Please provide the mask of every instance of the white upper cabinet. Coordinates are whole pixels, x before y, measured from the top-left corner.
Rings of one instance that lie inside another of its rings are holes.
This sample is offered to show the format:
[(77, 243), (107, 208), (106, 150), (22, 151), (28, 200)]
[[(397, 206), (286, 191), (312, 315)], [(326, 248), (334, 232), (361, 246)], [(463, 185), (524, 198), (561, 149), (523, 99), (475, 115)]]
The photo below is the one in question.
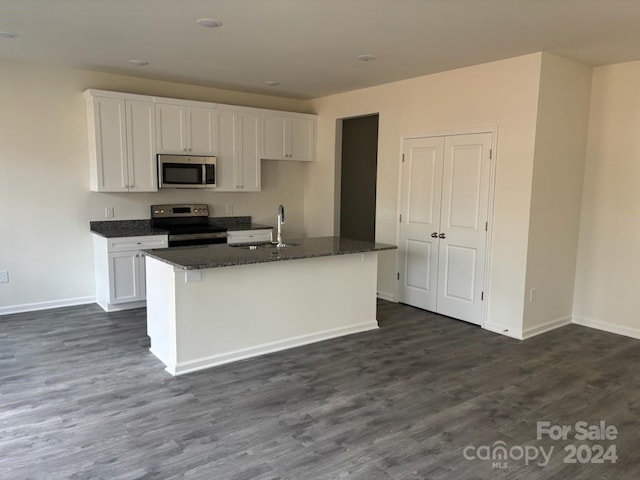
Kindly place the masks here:
[(218, 112), (212, 108), (189, 107), (187, 110), (187, 129), (188, 135), (189, 153), (193, 154), (210, 155), (215, 156), (218, 152), (217, 121)]
[(92, 191), (113, 192), (137, 191), (142, 192), (157, 191), (157, 175), (155, 155), (155, 138), (154, 105), (151, 100), (132, 98), (128, 99), (116, 96), (102, 96), (87, 90), (85, 97), (87, 102), (90, 164), (90, 187)]
[(219, 140), (219, 147), (217, 157), (217, 186), (216, 191), (261, 191), (261, 166), (258, 148), (259, 144), (259, 115), (249, 110), (238, 110), (230, 108), (218, 108), (218, 128), (217, 133)]
[(157, 153), (175, 154), (216, 155), (218, 150), (217, 139), (217, 112), (214, 108), (196, 107), (170, 103), (168, 104), (156, 103)]
[(302, 115), (298, 116), (283, 114), (275, 111), (261, 114), (262, 141), (261, 146), (261, 158), (276, 160), (313, 161), (315, 156), (315, 116), (309, 115)]
[(283, 112), (237, 106), (97, 90), (87, 90), (84, 94), (87, 101), (90, 159), (90, 185), (92, 191), (109, 192), (144, 192), (157, 191), (157, 154), (198, 155), (218, 157), (216, 168), (217, 186), (213, 191), (251, 192), (261, 190), (261, 159), (311, 161), (315, 160), (316, 115)]

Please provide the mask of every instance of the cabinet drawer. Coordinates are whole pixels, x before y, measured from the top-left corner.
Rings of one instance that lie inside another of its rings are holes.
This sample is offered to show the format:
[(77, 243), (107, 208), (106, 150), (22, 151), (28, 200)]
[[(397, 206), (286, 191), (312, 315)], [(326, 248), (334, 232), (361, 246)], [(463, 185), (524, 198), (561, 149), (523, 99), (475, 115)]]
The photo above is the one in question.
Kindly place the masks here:
[(165, 235), (160, 235), (156, 236), (144, 236), (130, 237), (108, 238), (108, 252), (128, 251), (132, 251), (145, 249), (162, 248), (168, 247), (168, 237)]
[(237, 244), (257, 242), (268, 242), (272, 241), (272, 229), (262, 229), (260, 230), (232, 231), (227, 231), (227, 244)]

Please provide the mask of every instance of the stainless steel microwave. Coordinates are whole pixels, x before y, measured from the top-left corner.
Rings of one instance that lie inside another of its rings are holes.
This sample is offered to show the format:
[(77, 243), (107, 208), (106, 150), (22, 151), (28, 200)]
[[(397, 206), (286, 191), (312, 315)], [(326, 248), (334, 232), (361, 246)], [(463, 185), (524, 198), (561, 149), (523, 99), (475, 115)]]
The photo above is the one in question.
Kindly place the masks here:
[(158, 179), (160, 188), (216, 188), (216, 157), (206, 156), (191, 156), (158, 154)]

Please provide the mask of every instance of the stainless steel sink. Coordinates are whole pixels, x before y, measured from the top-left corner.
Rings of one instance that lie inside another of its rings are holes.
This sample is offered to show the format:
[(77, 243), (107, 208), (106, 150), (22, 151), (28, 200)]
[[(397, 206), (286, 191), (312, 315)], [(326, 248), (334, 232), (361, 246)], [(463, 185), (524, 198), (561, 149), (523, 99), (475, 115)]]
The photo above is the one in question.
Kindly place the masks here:
[(247, 250), (254, 250), (266, 248), (273, 249), (278, 249), (291, 247), (301, 245), (298, 243), (286, 243), (279, 246), (275, 243), (262, 243), (258, 244), (241, 244), (229, 245), (230, 247), (246, 249)]
[(276, 244), (267, 245), (273, 248), (282, 248), (298, 246), (300, 245), (299, 243), (295, 243), (291, 242), (293, 243), (284, 243), (278, 246), (277, 244)]

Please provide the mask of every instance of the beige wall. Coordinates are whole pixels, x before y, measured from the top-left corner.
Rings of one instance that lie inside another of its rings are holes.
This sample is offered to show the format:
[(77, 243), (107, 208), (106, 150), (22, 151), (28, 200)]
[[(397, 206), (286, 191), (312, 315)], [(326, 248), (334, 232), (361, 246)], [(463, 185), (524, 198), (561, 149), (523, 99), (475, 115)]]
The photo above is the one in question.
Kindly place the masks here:
[[(305, 228), (309, 235), (333, 233), (335, 204), (336, 124), (338, 119), (372, 113), (380, 113), (378, 165), (376, 238), (380, 242), (397, 243), (398, 184), (401, 144), (403, 137), (478, 127), (498, 126), (494, 219), (492, 223), (491, 276), (488, 292), (490, 328), (500, 331), (506, 330), (517, 336), (522, 330), (531, 187), (541, 58), (539, 53), (321, 98), (313, 101), (314, 110), (319, 114), (318, 131), (318, 161), (310, 168), (305, 191)], [(396, 254), (381, 254), (378, 291), (386, 296), (395, 296)]]
[(637, 300), (640, 275), (640, 186), (640, 61), (594, 68), (582, 209), (573, 313), (575, 322), (640, 338), (640, 317)]
[(0, 62), (0, 270), (9, 270), (10, 284), (0, 284), (0, 313), (25, 305), (94, 297), (92, 246), (88, 226), (90, 220), (104, 219), (104, 207), (115, 207), (116, 219), (148, 218), (150, 204), (194, 201), (211, 204), (214, 215), (225, 215), (226, 205), (233, 205), (235, 215), (253, 215), (256, 222), (273, 224), (278, 203), (287, 205), (286, 235), (303, 235), (303, 189), (308, 165), (292, 162), (263, 161), (263, 191), (258, 193), (218, 193), (183, 191), (166, 191), (155, 193), (90, 193), (85, 103), (81, 93), (88, 88), (102, 89), (303, 112), (312, 112), (310, 102), (242, 93), (79, 70), (52, 68), (14, 62)]
[[(585, 65), (544, 53), (542, 57), (542, 63), (535, 146), (525, 296), (524, 324), (525, 336), (563, 324), (570, 323), (572, 314), (573, 293), (584, 170), (584, 164), (588, 123), (592, 69)], [(530, 301), (531, 288), (536, 290), (535, 302)]]
[[(92, 252), (88, 221), (103, 219), (105, 206), (114, 206), (117, 219), (147, 218), (150, 203), (197, 201), (213, 205), (214, 215), (224, 215), (229, 204), (237, 215), (253, 215), (255, 221), (271, 224), (277, 204), (287, 205), (286, 233), (294, 236), (333, 234), (336, 191), (336, 124), (340, 118), (380, 113), (377, 213), (377, 241), (396, 243), (397, 233), (399, 156), (403, 137), (481, 127), (498, 127), (494, 218), (492, 223), (491, 276), (488, 288), (488, 327), (516, 336), (543, 328), (547, 323), (570, 316), (573, 262), (577, 230), (579, 234), (572, 314), (576, 322), (640, 338), (640, 323), (633, 300), (640, 275), (634, 265), (639, 263), (636, 245), (640, 240), (640, 163), (636, 162), (640, 151), (640, 61), (594, 69), (587, 142), (584, 148), (584, 125), (587, 118), (589, 79), (587, 67), (546, 54), (539, 53), (317, 99), (309, 102), (77, 70), (46, 67), (14, 62), (0, 62), (0, 270), (9, 270), (11, 283), (0, 285), (0, 313), (39, 303), (91, 298), (94, 294)], [(263, 161), (263, 192), (246, 194), (173, 191), (143, 194), (89, 193), (85, 105), (81, 93), (86, 87), (294, 111), (318, 113), (318, 162), (311, 164)], [(384, 295), (395, 296), (395, 253), (381, 254), (378, 289)], [(580, 224), (576, 223), (581, 184), (581, 149), (586, 150)], [(528, 304), (530, 288), (538, 290), (537, 302)]]

